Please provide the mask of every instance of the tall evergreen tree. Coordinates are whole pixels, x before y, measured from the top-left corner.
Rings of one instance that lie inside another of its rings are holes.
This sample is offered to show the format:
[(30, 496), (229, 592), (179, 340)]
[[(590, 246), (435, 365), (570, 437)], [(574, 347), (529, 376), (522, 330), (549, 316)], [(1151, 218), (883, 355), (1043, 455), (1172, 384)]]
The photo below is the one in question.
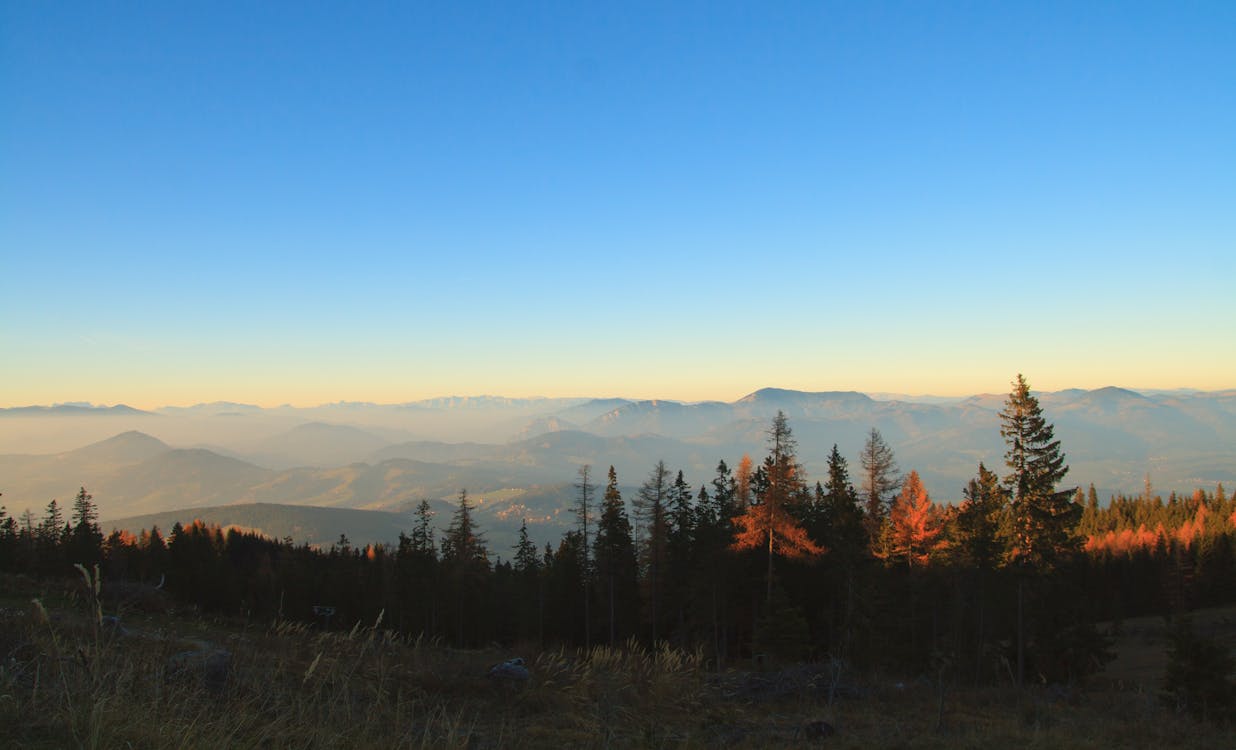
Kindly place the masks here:
[(610, 466), (594, 543), (594, 559), (599, 585), (603, 587), (604, 605), (607, 612), (609, 645), (614, 646), (628, 631), (629, 616), (636, 606), (637, 576), (637, 564), (631, 526), (619, 488), (615, 470)]
[(1055, 488), (1068, 471), (1060, 442), (1054, 438), (1054, 428), (1044, 417), (1040, 406), (1023, 376), (1019, 374), (1001, 412), (1001, 434), (1007, 445), (1005, 457), (1009, 472), (1003, 480), (1011, 496), (1012, 534), (1011, 562), (1037, 570), (1049, 571), (1065, 557), (1081, 547), (1074, 532), (1082, 510), (1072, 499), (1074, 488), (1059, 491)]
[(459, 505), (442, 540), (442, 563), (456, 599), (456, 626), (457, 642), (462, 645), (477, 638), (468, 639), (465, 635), (466, 626), (470, 626), (475, 635), (480, 627), (482, 589), (490, 570), (488, 554), (483, 538), (472, 517), (472, 509), (466, 490), (460, 490)]
[(435, 514), (427, 499), (422, 499), (415, 510), (415, 521), (410, 539), (412, 551), (426, 556), (430, 558), (435, 558), (437, 553), (434, 530), (432, 526), (432, 519)]
[(82, 487), (75, 498), (72, 513), (72, 529), (68, 543), (69, 562), (78, 563), (88, 567), (101, 562), (103, 535), (98, 523), (98, 512), (91, 495)]
[(692, 501), (692, 491), (680, 469), (669, 491), (667, 505), (669, 524), (666, 549), (667, 553), (666, 589), (668, 598), (672, 602), (676, 617), (675, 625), (676, 629), (675, 642), (678, 646), (686, 646), (688, 610), (696, 593), (692, 589), (692, 563), (696, 548), (696, 513)]
[(576, 505), (576, 515), (580, 531), (581, 576), (582, 580), (584, 617), (584, 648), (591, 648), (591, 594), (592, 562), (590, 556), (590, 524), (592, 509), (592, 499), (595, 487), (590, 481), (590, 464), (583, 464), (579, 470), (579, 481), (575, 486), (579, 493)]
[(1009, 561), (1019, 570), (1017, 627), (1018, 685), (1024, 685), (1025, 665), (1025, 627), (1024, 602), (1025, 574), (1049, 572), (1081, 547), (1073, 532), (1083, 510), (1071, 500), (1073, 489), (1060, 491), (1055, 488), (1068, 470), (1059, 441), (1054, 439), (1054, 428), (1044, 417), (1037, 398), (1033, 396), (1024, 377), (1018, 374), (1001, 414), (1001, 434), (1007, 445), (1005, 460), (1009, 471), (1003, 480), (1011, 496)]
[(1001, 557), (1001, 545), (998, 537), (1001, 517), (1007, 505), (1007, 495), (997, 475), (980, 462), (977, 476), (969, 481), (963, 491), (963, 500), (958, 509), (955, 520), (955, 557), (965, 566), (981, 570), (990, 570), (995, 568)]
[(669, 533), (669, 515), (667, 506), (670, 487), (669, 472), (663, 461), (658, 461), (648, 478), (639, 488), (634, 505), (641, 535), (641, 565), (647, 586), (652, 640), (654, 644), (659, 640), (659, 620), (664, 616), (664, 607), (661, 601), (664, 595), (664, 580), (667, 558), (667, 545)]
[(537, 546), (531, 541), (527, 528), (527, 518), (522, 520), (517, 543), (515, 549), (513, 568), (518, 588), (515, 606), (518, 613), (518, 626), (520, 637), (527, 637), (534, 634), (533, 623), (536, 623), (535, 634), (543, 639), (544, 619), (544, 590), (542, 571), (542, 561)]
[(864, 523), (864, 514), (859, 505), (859, 497), (850, 481), (847, 462), (835, 443), (827, 461), (827, 480), (823, 487), (823, 532), (814, 537), (830, 549), (830, 558), (841, 562), (846, 565), (853, 565), (866, 548), (868, 535)]
[(518, 541), (514, 549), (515, 554), (513, 560), (514, 570), (519, 573), (535, 573), (539, 568), (541, 562), (536, 545), (530, 539), (527, 528), (527, 518), (522, 520), (518, 536)]

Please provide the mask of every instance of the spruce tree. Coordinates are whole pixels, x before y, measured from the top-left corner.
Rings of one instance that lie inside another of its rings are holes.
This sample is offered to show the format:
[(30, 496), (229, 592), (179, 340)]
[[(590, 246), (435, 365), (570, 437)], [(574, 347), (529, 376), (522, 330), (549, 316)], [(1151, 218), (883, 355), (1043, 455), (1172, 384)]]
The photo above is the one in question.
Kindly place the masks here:
[(576, 508), (576, 515), (580, 531), (581, 576), (582, 580), (584, 616), (584, 644), (586, 649), (591, 647), (591, 615), (590, 610), (592, 567), (590, 556), (590, 524), (592, 509), (592, 499), (595, 487), (590, 481), (590, 465), (584, 463), (579, 470), (579, 481), (575, 486), (579, 492)]
[(481, 594), (490, 570), (488, 555), (483, 536), (478, 530), (472, 517), (472, 510), (466, 490), (460, 490), (459, 505), (452, 517), (452, 521), (445, 533), (442, 543), (442, 562), (456, 598), (456, 633), (458, 645), (465, 645), (470, 639), (466, 638), (465, 625), (471, 626), (474, 636), (482, 624), (478, 618), (482, 617)]
[(619, 621), (628, 619), (619, 615), (620, 611), (630, 612), (635, 606), (637, 566), (631, 526), (618, 485), (615, 470), (611, 465), (602, 501), (601, 512), (594, 541), (594, 558), (597, 578), (603, 588), (608, 618), (608, 636), (611, 647), (616, 644), (619, 632), (627, 632), (625, 627), (620, 628)]
[(1068, 470), (1059, 440), (1054, 439), (1054, 428), (1044, 417), (1037, 398), (1032, 395), (1024, 377), (1019, 373), (1001, 415), (1001, 434), (1008, 448), (1005, 454), (1006, 464), (1010, 471), (1003, 480), (1011, 497), (1009, 562), (1018, 569), (1017, 658), (1017, 678), (1019, 687), (1024, 684), (1025, 664), (1025, 615), (1024, 592), (1026, 575), (1033, 573), (1049, 573), (1081, 547), (1074, 531), (1083, 510), (1072, 501), (1073, 488), (1059, 491), (1055, 488)]
[(668, 500), (670, 487), (669, 472), (663, 461), (658, 461), (649, 477), (639, 489), (634, 504), (642, 538), (641, 548), (642, 556), (641, 566), (647, 581), (652, 642), (656, 643), (659, 636), (659, 618), (664, 615), (661, 603), (663, 595), (669, 528)]
[(995, 568), (1000, 558), (1001, 548), (998, 536), (1001, 516), (1006, 507), (1007, 495), (997, 475), (980, 462), (977, 476), (969, 481), (963, 491), (963, 499), (955, 518), (955, 556), (962, 565), (979, 570), (990, 570)]
[(527, 520), (525, 517), (521, 523), (517, 544), (514, 549), (515, 553), (513, 561), (515, 571), (519, 573), (535, 573), (540, 567), (540, 561), (537, 547), (530, 539), (527, 528)]
[(1032, 395), (1024, 377), (1019, 373), (1001, 415), (1001, 434), (1007, 445), (1005, 457), (1009, 472), (1003, 480), (1012, 500), (1012, 548), (1009, 552), (1011, 562), (1038, 571), (1050, 571), (1080, 546), (1074, 532), (1083, 509), (1072, 501), (1074, 488), (1059, 491), (1055, 488), (1068, 471), (1060, 442), (1054, 438), (1054, 428), (1044, 417), (1037, 398)]
[(103, 535), (98, 523), (98, 512), (91, 495), (82, 487), (75, 498), (72, 513), (72, 530), (69, 537), (68, 548), (70, 562), (79, 563), (88, 567), (101, 562)]

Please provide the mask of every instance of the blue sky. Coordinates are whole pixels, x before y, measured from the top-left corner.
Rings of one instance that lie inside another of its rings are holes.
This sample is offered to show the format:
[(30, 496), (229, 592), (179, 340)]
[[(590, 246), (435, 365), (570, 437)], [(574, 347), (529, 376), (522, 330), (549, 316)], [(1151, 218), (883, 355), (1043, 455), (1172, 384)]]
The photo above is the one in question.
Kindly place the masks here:
[(950, 394), (1003, 390), (1019, 370), (1039, 389), (1106, 386), (1227, 388), (1236, 383), (1236, 3), (624, 3), (593, 9), (582, 3), (250, 4), (9, 2), (0, 7), (0, 393), (4, 405), (80, 400), (148, 406), (224, 399), (269, 404), (354, 400), (399, 401), (447, 394), (610, 395), (729, 400), (763, 386)]

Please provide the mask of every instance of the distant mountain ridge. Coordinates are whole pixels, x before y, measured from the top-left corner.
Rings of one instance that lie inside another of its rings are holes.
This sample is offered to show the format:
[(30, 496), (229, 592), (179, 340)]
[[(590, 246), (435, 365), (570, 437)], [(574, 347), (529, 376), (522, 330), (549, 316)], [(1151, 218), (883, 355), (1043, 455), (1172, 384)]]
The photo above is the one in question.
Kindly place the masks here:
[(144, 411), (122, 404), (107, 406), (82, 403), (69, 403), (71, 404), (40, 405), (0, 408), (0, 417), (59, 416), (158, 416), (153, 412)]
[[(848, 460), (852, 482), (860, 484), (858, 454), (871, 427), (878, 428), (893, 448), (902, 471), (917, 470), (935, 500), (955, 502), (980, 461), (1000, 472), (1004, 454), (998, 415), (1006, 395), (983, 394), (946, 402), (879, 400), (855, 391), (811, 392), (766, 387), (732, 402), (607, 399), (449, 399), (437, 407), (377, 406), (265, 409), (228, 403), (163, 415), (158, 419), (87, 416), (23, 416), (4, 421), (0, 435), (25, 451), (0, 454), (0, 490), (11, 514), (30, 507), (37, 514), (53, 497), (65, 504), (82, 485), (94, 494), (105, 517), (125, 517), (173, 508), (265, 503), (395, 511), (427, 498), (449, 513), (451, 501), (461, 488), (494, 502), (480, 512), (502, 536), (526, 516), (540, 523), (569, 524), (570, 487), (581, 464), (591, 464), (598, 485), (612, 463), (625, 486), (638, 486), (659, 459), (696, 487), (710, 480), (719, 460), (735, 466), (745, 452), (757, 459), (764, 454), (768, 422), (778, 410), (787, 413), (809, 482), (824, 478), (826, 458), (834, 443)], [(1067, 485), (1094, 483), (1103, 497), (1114, 491), (1139, 492), (1148, 471), (1156, 488), (1186, 492), (1221, 481), (1236, 490), (1236, 391), (1148, 394), (1112, 387), (1037, 394), (1071, 465)], [(77, 440), (75, 449), (48, 454), (24, 450), (41, 425), (59, 440)]]

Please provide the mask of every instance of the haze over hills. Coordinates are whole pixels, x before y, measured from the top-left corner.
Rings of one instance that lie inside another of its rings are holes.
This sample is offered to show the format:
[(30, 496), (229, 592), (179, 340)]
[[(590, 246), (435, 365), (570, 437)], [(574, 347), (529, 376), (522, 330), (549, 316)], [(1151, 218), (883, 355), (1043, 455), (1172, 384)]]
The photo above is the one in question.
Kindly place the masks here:
[[(819, 479), (834, 442), (850, 462), (851, 475), (858, 484), (857, 455), (870, 428), (878, 428), (894, 450), (902, 470), (916, 469), (937, 501), (955, 501), (980, 460), (1002, 471), (1004, 447), (997, 426), (1004, 395), (984, 394), (948, 401), (883, 400), (855, 392), (808, 392), (766, 388), (732, 402), (687, 403), (663, 400), (450, 398), (396, 405), (334, 404), (304, 409), (221, 403), (130, 413), (75, 404), (71, 412), (23, 409), (0, 420), (0, 490), (11, 513), (30, 508), (38, 515), (52, 497), (67, 503), (83, 484), (95, 495), (105, 520), (182, 508), (261, 503), (404, 512), (422, 498), (442, 504), (444, 527), (453, 497), (462, 487), (482, 501), (481, 517), (497, 537), (506, 538), (526, 515), (551, 539), (560, 533), (578, 467), (588, 462), (599, 485), (613, 463), (629, 497), (658, 459), (696, 486), (710, 479), (719, 459), (734, 465), (744, 453), (762, 457), (767, 423), (779, 409), (788, 415), (809, 480)], [(1236, 488), (1236, 391), (1144, 393), (1113, 387), (1038, 394), (1070, 463), (1068, 485), (1094, 483), (1103, 498), (1115, 491), (1140, 492), (1147, 472), (1157, 490), (1186, 492), (1222, 481)], [(36, 446), (67, 444), (72, 448), (40, 452)]]

